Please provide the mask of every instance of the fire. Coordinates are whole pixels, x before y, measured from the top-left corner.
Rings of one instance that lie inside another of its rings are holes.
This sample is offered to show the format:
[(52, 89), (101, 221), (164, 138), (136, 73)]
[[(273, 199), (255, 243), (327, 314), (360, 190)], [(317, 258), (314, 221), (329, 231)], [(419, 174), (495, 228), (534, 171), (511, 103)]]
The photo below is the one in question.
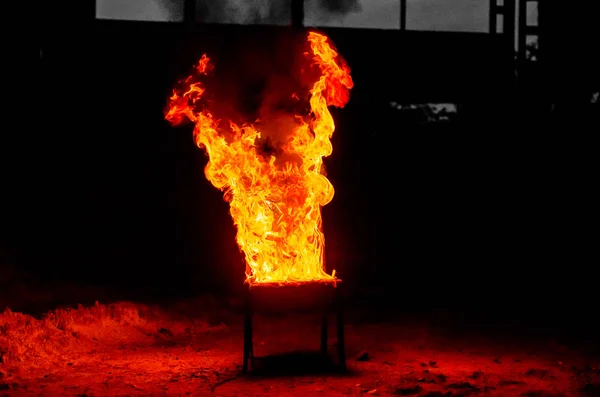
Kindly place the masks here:
[(325, 271), (324, 262), (325, 239), (322, 230), (321, 207), (329, 203), (334, 195), (334, 188), (324, 174), (323, 157), (332, 154), (331, 138), (336, 126), (327, 106), (343, 107), (349, 99), (349, 91), (353, 86), (349, 68), (333, 47), (327, 37), (317, 32), (309, 32), (306, 40), (311, 50), (304, 53), (313, 67), (318, 68), (317, 77), (308, 92), (290, 94), (294, 101), (305, 101), (310, 110), (307, 114), (294, 114), (292, 124), (276, 150), (263, 150), (264, 130), (252, 123), (237, 124), (230, 120), (223, 122), (210, 110), (210, 101), (205, 100), (205, 87), (201, 81), (209, 76), (214, 66), (206, 54), (202, 56), (191, 75), (180, 82), (170, 98), (165, 118), (175, 126), (187, 119), (194, 123), (194, 138), (197, 145), (205, 150), (209, 159), (205, 169), (206, 178), (217, 188), (224, 192), (224, 199), (230, 203), (230, 213), (237, 228), (236, 240), (246, 259), (246, 280), (249, 284), (266, 283), (285, 284), (307, 282), (336, 283), (335, 269), (330, 275)]

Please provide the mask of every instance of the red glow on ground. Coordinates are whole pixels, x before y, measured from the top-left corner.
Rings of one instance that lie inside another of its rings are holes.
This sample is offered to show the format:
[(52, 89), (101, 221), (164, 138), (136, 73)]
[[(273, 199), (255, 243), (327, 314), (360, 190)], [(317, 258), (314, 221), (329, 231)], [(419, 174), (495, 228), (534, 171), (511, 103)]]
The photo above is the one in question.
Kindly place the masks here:
[[(349, 375), (319, 374), (295, 376), (261, 377), (241, 376), (239, 372), (242, 358), (242, 322), (240, 316), (223, 309), (206, 309), (208, 300), (200, 300), (164, 308), (125, 303), (51, 312), (41, 319), (7, 311), (0, 315), (0, 395), (89, 396), (207, 395), (234, 396), (392, 395), (439, 396), (597, 396), (600, 379), (600, 363), (549, 340), (526, 341), (513, 338), (494, 339), (415, 324), (368, 323), (350, 319), (346, 328)], [(256, 321), (255, 342), (257, 356), (303, 349), (318, 349), (319, 339), (318, 322), (304, 318), (263, 319)]]

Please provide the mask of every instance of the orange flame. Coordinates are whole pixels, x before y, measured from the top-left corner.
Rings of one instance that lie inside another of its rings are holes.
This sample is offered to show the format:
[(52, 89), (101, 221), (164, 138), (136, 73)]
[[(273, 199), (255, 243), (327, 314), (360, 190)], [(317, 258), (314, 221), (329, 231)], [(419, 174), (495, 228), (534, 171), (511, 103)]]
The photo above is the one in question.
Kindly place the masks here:
[[(323, 157), (332, 154), (331, 137), (336, 127), (327, 106), (343, 107), (349, 99), (349, 91), (353, 86), (349, 69), (344, 61), (332, 47), (327, 37), (311, 31), (307, 37), (312, 53), (305, 53), (320, 70), (320, 76), (309, 91), (310, 117), (295, 115), (295, 124), (278, 152), (266, 154), (259, 150), (260, 130), (251, 124), (238, 125), (231, 121), (221, 129), (220, 122), (200, 100), (206, 90), (200, 80), (208, 75), (213, 66), (208, 57), (203, 55), (191, 76), (182, 81), (181, 87), (173, 91), (165, 117), (174, 125), (181, 123), (186, 118), (195, 123), (194, 136), (196, 144), (207, 151), (209, 159), (204, 174), (213, 185), (224, 192), (224, 199), (230, 203), (230, 213), (237, 228), (237, 242), (246, 259), (246, 283), (267, 283), (336, 282), (335, 270), (329, 275), (324, 268), (324, 236), (322, 232), (321, 207), (329, 203), (334, 195), (334, 187), (323, 174)], [(294, 93), (291, 97), (298, 101), (302, 98)]]

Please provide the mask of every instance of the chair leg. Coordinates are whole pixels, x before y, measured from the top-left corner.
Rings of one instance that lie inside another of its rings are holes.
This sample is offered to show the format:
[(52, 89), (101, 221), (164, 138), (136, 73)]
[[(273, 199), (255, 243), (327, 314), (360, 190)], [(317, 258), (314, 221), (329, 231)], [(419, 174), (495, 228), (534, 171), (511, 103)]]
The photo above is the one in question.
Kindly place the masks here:
[(327, 314), (324, 314), (322, 318), (321, 337), (321, 353), (323, 354), (327, 354), (328, 336), (328, 318)]
[(253, 353), (253, 349), (252, 345), (253, 343), (252, 330), (252, 316), (250, 312), (246, 312), (244, 318), (244, 335), (243, 358), (243, 365), (242, 372), (247, 374), (248, 370), (248, 363), (252, 358)]
[(342, 371), (346, 371), (346, 364), (345, 343), (344, 326), (343, 311), (340, 306), (337, 311), (337, 328), (338, 350), (338, 355), (340, 368)]
[(251, 363), (254, 358), (253, 341), (253, 318), (252, 313), (250, 313), (249, 318), (249, 358)]

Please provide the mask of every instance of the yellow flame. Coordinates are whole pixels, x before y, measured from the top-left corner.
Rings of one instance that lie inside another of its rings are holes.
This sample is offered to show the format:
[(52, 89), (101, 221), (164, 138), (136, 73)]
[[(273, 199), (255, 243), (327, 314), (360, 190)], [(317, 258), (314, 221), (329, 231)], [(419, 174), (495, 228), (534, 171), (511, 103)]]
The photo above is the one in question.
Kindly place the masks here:
[[(335, 270), (329, 275), (324, 269), (324, 252), (325, 240), (322, 230), (321, 207), (330, 202), (334, 195), (334, 187), (323, 174), (323, 157), (332, 154), (331, 137), (336, 127), (327, 106), (344, 106), (349, 98), (349, 91), (353, 86), (349, 69), (343, 60), (331, 46), (327, 37), (312, 31), (307, 37), (312, 53), (308, 54), (319, 68), (320, 76), (310, 90), (310, 118), (296, 117), (296, 124), (289, 134), (289, 138), (282, 146), (282, 152), (267, 156), (260, 152), (256, 144), (262, 133), (251, 124), (239, 125), (229, 121), (230, 139), (219, 133), (220, 123), (207, 108), (196, 111), (196, 104), (205, 91), (200, 79), (206, 76), (213, 66), (207, 56), (203, 55), (191, 76), (185, 79), (180, 89), (175, 89), (169, 100), (169, 105), (165, 118), (175, 125), (187, 118), (195, 123), (194, 136), (196, 144), (207, 152), (209, 158), (204, 174), (213, 185), (224, 192), (224, 199), (230, 203), (230, 213), (237, 228), (237, 242), (246, 259), (246, 282), (252, 283), (336, 282)], [(290, 155), (301, 161), (277, 161), (280, 155), (288, 159)]]

